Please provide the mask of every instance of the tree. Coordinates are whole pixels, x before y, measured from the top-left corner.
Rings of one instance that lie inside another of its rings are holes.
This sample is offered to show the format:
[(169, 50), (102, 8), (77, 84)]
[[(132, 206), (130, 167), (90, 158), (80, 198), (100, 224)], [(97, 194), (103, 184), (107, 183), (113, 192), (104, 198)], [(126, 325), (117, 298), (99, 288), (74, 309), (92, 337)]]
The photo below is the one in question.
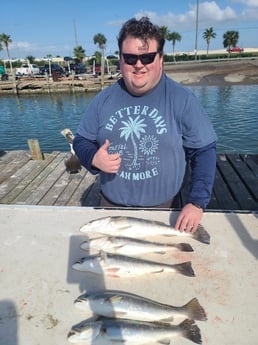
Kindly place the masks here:
[(208, 56), (209, 48), (211, 39), (214, 38), (216, 38), (216, 34), (213, 30), (213, 27), (209, 27), (211, 28), (205, 30), (203, 33), (203, 37), (206, 41), (207, 45), (207, 58)]
[(236, 47), (237, 44), (239, 39), (239, 32), (237, 31), (227, 31), (223, 36), (223, 46), (228, 49), (228, 55), (230, 55), (230, 48), (232, 47)]
[(181, 36), (178, 32), (171, 32), (173, 33), (169, 33), (167, 39), (168, 41), (172, 41), (173, 52), (173, 56), (174, 62), (176, 62), (175, 55), (175, 47), (176, 41), (179, 41), (180, 42), (182, 37)]
[(170, 32), (167, 26), (160, 26), (160, 28), (159, 28), (165, 39), (166, 40), (167, 40), (170, 33)]
[(35, 60), (35, 57), (34, 57), (30, 55), (26, 57), (26, 60), (30, 61), (28, 62), (32, 64), (33, 64)]
[(129, 138), (130, 138), (132, 142), (134, 150), (133, 160), (130, 166), (134, 168), (141, 166), (139, 165), (141, 164), (137, 163), (138, 157), (138, 149), (137, 145), (135, 141), (135, 136), (140, 141), (141, 133), (145, 133), (145, 129), (144, 128), (148, 126), (144, 123), (144, 119), (140, 118), (140, 116), (137, 116), (134, 120), (133, 118), (129, 116), (128, 121), (122, 121), (122, 122), (124, 126), (120, 128), (121, 132), (120, 137), (125, 137), (126, 142)]
[(9, 35), (8, 35), (4, 33), (3, 32), (0, 36), (0, 42), (2, 42), (5, 46), (7, 51), (8, 59), (10, 64), (11, 74), (13, 74), (12, 64), (10, 56), (9, 48), (9, 44), (13, 42), (12, 41)]
[(82, 61), (85, 56), (85, 51), (82, 46), (77, 46), (75, 47), (73, 52), (75, 57), (78, 61), (82, 62)]
[(98, 44), (98, 46), (101, 51), (102, 56), (101, 57), (101, 83), (103, 89), (104, 83), (104, 52), (106, 41), (107, 41), (105, 36), (103, 34), (99, 33), (93, 37), (94, 44)]
[[(107, 41), (104, 35), (100, 33), (99, 33), (95, 35), (93, 39), (94, 43), (94, 44), (98, 44), (99, 49), (103, 52), (104, 52), (106, 41)], [(104, 55), (103, 53), (102, 55)]]

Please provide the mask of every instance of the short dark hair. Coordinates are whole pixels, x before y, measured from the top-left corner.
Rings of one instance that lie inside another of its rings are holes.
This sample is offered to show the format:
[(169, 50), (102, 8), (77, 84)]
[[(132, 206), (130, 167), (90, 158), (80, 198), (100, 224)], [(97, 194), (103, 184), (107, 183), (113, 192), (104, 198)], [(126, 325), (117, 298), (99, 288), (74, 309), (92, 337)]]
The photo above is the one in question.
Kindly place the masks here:
[(119, 33), (118, 38), (118, 45), (120, 54), (121, 54), (122, 44), (125, 39), (129, 36), (133, 36), (134, 37), (143, 40), (146, 44), (149, 39), (155, 39), (158, 44), (158, 53), (163, 55), (163, 50), (165, 42), (165, 39), (163, 34), (158, 26), (151, 23), (148, 17), (143, 17), (138, 20), (135, 18), (130, 19), (124, 23)]

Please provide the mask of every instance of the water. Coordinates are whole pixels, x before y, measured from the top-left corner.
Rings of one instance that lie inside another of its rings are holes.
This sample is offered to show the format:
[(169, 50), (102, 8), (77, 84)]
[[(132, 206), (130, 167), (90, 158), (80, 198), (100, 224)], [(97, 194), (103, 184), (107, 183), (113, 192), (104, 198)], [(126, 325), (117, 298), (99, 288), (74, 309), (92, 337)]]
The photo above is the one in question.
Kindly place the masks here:
[[(68, 151), (69, 147), (66, 141), (59, 131), (65, 128), (69, 128), (75, 132), (80, 119), (94, 94), (69, 94), (61, 95), (56, 95), (12, 96), (4, 97), (0, 97), (0, 118), (1, 122), (0, 131), (0, 150), (28, 150), (27, 140), (35, 138), (39, 140), (40, 146), (43, 152), (62, 151)], [(209, 114), (218, 136), (218, 153), (230, 152), (243, 153), (258, 153), (258, 85), (249, 85), (247, 86), (195, 86), (191, 88), (197, 96)]]

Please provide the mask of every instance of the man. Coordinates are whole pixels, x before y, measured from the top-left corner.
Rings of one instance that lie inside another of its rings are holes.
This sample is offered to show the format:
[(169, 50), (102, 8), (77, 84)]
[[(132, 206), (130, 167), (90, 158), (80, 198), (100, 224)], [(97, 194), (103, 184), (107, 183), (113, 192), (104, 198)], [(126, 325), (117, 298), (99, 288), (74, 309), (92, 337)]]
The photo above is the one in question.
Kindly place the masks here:
[(82, 164), (94, 174), (100, 173), (101, 179), (101, 206), (160, 207), (170, 207), (172, 200), (181, 188), (185, 172), (186, 161), (190, 159), (192, 171), (192, 184), (187, 203), (180, 212), (175, 226), (180, 231), (193, 232), (197, 229), (203, 214), (203, 210), (209, 202), (215, 173), (216, 161), (216, 135), (207, 115), (192, 92), (167, 77), (163, 70), (163, 57), (164, 37), (158, 27), (152, 24), (148, 18), (144, 17), (139, 20), (131, 19), (124, 24), (119, 34), (118, 43), (120, 54), (120, 67), (123, 78), (97, 95), (88, 107), (85, 114), (80, 123), (74, 142), (74, 149)]

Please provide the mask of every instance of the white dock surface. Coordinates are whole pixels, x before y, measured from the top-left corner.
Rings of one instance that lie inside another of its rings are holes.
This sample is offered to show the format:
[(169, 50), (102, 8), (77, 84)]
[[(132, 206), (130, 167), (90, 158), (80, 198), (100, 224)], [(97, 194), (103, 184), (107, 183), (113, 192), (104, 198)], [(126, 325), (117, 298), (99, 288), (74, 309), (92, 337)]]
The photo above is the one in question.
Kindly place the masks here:
[[(79, 232), (79, 228), (90, 220), (111, 215), (124, 215), (163, 221), (167, 223), (174, 222), (178, 212), (155, 210), (117, 210), (64, 207), (34, 207), (3, 205), (0, 209), (1, 228), (0, 235), (0, 345), (68, 345), (67, 335), (72, 326), (83, 320), (86, 316), (73, 305), (74, 300), (85, 291), (113, 289), (131, 292), (165, 303), (177, 306), (183, 305), (195, 296), (207, 312), (208, 321), (196, 321), (201, 331), (203, 344), (212, 345), (249, 345), (258, 344), (258, 213), (205, 213), (202, 224), (211, 236), (211, 244), (207, 245), (188, 238), (165, 238), (170, 242), (187, 242), (192, 245), (194, 252), (179, 252), (151, 255), (148, 259), (169, 263), (178, 263), (191, 260), (196, 277), (188, 277), (177, 274), (160, 273), (139, 278), (109, 278), (74, 271), (71, 267), (76, 260), (86, 255), (80, 248), (80, 243), (88, 237)], [(171, 343), (185, 345), (194, 343), (186, 339), (174, 338)]]

